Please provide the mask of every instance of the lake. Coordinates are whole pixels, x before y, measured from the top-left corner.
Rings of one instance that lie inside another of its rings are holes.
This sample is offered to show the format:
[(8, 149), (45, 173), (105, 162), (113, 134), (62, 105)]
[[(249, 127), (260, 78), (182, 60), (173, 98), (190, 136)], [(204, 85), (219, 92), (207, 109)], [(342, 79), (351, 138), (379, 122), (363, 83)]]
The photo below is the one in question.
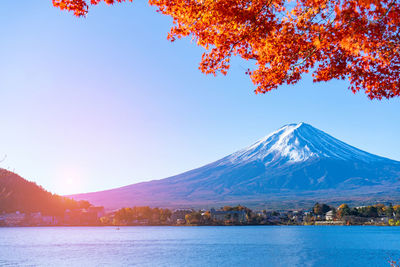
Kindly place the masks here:
[(388, 259), (400, 259), (400, 227), (354, 226), (266, 226), (186, 227), (147, 227), (114, 227), (68, 227), (0, 228), (0, 266), (148, 266), (308, 266), (389, 266)]

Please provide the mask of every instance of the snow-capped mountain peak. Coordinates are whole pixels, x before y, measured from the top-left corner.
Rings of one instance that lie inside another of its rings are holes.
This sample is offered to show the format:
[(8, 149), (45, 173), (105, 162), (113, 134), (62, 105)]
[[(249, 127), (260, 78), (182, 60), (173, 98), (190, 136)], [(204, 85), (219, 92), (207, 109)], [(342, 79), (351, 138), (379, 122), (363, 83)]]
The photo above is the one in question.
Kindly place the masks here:
[(256, 142), (252, 145), (216, 161), (195, 169), (168, 178), (135, 184), (116, 189), (73, 196), (77, 200), (87, 200), (94, 204), (108, 207), (113, 209), (126, 206), (191, 207), (218, 206), (244, 204), (265, 206), (269, 203), (284, 207), (286, 203), (304, 205), (305, 201), (338, 201), (344, 203), (346, 199), (353, 201), (371, 201), (371, 195), (400, 199), (400, 162), (376, 156), (353, 147), (305, 123), (286, 125)]
[(282, 127), (276, 131), (266, 136), (250, 146), (228, 156), (229, 163), (247, 162), (257, 160), (262, 161), (267, 165), (274, 163), (278, 160), (281, 164), (285, 162), (290, 163), (300, 162), (320, 158), (331, 158), (343, 160), (356, 159), (368, 162), (375, 160), (384, 159), (358, 149), (347, 144), (306, 123), (302, 122), (297, 124), (289, 124)]

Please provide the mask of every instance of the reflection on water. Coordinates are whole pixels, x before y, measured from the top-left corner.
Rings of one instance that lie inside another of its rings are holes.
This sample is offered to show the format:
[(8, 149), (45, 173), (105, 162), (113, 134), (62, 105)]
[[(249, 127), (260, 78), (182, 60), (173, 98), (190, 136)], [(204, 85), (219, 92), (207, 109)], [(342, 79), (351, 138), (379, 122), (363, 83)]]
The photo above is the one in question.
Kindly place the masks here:
[(147, 266), (389, 266), (388, 259), (398, 259), (400, 255), (400, 227), (352, 226), (353, 227), (324, 226), (233, 226), (231, 227), (122, 227), (118, 230), (114, 227), (80, 227), (0, 228), (0, 265), (45, 266), (122, 266), (128, 265)]

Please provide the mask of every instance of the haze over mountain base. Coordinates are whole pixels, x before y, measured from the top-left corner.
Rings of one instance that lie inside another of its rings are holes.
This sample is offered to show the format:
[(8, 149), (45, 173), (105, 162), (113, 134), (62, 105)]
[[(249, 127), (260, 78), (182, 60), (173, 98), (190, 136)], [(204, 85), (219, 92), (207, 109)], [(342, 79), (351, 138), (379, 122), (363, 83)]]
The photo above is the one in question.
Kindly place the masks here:
[(351, 146), (305, 123), (286, 125), (250, 146), (207, 165), (169, 178), (134, 184), (119, 188), (103, 191), (69, 196), (77, 200), (87, 200), (96, 205), (101, 205), (109, 209), (114, 209), (122, 207), (145, 205), (163, 207), (206, 207), (241, 204), (251, 207), (291, 208), (308, 207), (316, 201), (335, 204), (344, 202), (356, 204), (365, 204), (400, 200), (400, 162), (374, 155)]

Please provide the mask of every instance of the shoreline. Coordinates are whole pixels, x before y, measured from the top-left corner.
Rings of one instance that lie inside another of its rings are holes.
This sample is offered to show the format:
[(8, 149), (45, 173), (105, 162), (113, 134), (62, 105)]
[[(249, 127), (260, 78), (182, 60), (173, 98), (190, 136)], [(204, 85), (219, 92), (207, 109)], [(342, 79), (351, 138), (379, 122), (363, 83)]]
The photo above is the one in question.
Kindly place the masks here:
[(0, 226), (0, 228), (54, 228), (69, 227), (73, 228), (84, 227), (106, 227), (110, 228), (112, 227), (116, 228), (135, 227), (247, 227), (251, 226), (264, 227), (283, 227), (281, 226), (289, 227), (302, 226), (300, 227), (317, 226), (326, 227), (330, 226), (341, 227), (363, 226), (386, 227), (397, 227), (392, 225), (374, 224), (355, 224), (351, 225), (341, 224), (310, 224), (304, 225), (300, 224), (296, 225), (290, 224), (284, 225), (286, 224), (274, 225), (259, 225), (256, 224), (252, 225), (118, 225), (120, 226), (114, 225), (52, 225), (30, 226)]

